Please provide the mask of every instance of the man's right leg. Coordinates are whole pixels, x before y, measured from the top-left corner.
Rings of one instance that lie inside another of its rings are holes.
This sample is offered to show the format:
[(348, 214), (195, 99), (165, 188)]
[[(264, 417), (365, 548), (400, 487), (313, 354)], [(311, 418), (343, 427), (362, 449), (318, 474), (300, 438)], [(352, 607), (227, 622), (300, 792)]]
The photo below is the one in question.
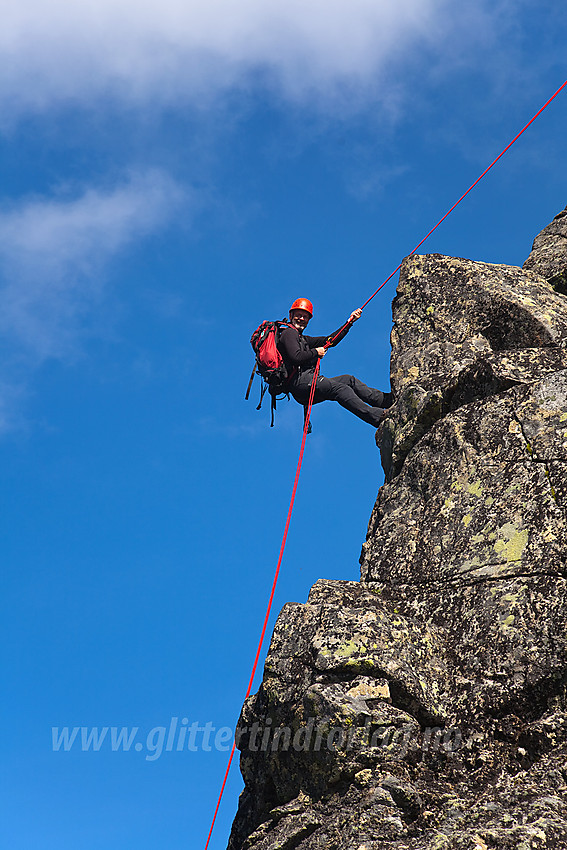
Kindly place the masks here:
[(318, 380), (314, 399), (315, 403), (325, 400), (335, 400), (343, 407), (364, 421), (377, 428), (384, 415), (384, 409), (367, 403), (360, 398), (348, 381), (344, 382), (335, 378), (327, 378), (321, 376)]
[(352, 375), (335, 376), (329, 379), (333, 382), (337, 382), (345, 384), (352, 388), (356, 394), (361, 400), (374, 407), (389, 408), (393, 402), (393, 398), (392, 393), (385, 393), (377, 389), (368, 386)]

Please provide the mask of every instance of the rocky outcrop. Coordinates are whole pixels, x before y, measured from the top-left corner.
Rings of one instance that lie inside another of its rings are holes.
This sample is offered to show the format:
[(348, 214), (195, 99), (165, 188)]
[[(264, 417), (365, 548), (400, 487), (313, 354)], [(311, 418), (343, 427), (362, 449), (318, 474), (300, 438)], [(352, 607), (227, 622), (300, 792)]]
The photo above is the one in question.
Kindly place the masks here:
[(276, 624), (260, 689), (244, 706), (237, 733), (245, 786), (229, 844), (230, 850), (379, 850), (496, 850), (567, 847), (567, 299), (556, 282), (567, 266), (554, 248), (553, 261), (535, 271), (534, 251), (524, 270), (434, 255), (408, 258), (403, 265), (393, 311), (391, 376), (396, 405), (377, 435), (386, 477), (373, 511), (361, 558), (361, 583), (317, 581), (305, 605), (285, 605)]
[(557, 291), (567, 294), (567, 208), (556, 216), (552, 222), (540, 232), (534, 241), (531, 253), (522, 267), (527, 270), (532, 270), (546, 278)]

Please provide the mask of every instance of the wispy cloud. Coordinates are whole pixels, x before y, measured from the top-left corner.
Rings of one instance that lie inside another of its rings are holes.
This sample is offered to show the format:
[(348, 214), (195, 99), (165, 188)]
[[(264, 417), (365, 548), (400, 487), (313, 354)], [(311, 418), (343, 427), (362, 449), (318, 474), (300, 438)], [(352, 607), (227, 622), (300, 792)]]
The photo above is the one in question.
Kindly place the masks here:
[[(466, 25), (472, 14), (464, 5), (445, 0), (306, 0), (165, 0), (159, 3), (140, 3), (133, 0), (99, 0), (94, 4), (77, 3), (73, 0), (24, 0), (4, 8), (0, 33), (0, 102), (8, 113), (47, 109), (55, 103), (82, 102), (109, 96), (134, 102), (169, 102), (180, 98), (201, 99), (234, 88), (248, 89), (262, 82), (291, 100), (321, 103), (349, 92), (347, 100), (369, 94), (392, 97), (392, 64), (399, 70), (411, 64), (417, 49), (458, 53), (474, 31), (487, 32), (484, 19), (492, 8), (494, 15), (506, 0), (478, 1), (473, 8), (474, 29)], [(389, 86), (379, 84), (384, 74), (391, 81)]]
[(73, 195), (26, 198), (0, 210), (0, 340), (4, 354), (3, 372), (0, 376), (0, 429), (6, 426), (10, 411), (22, 391), (25, 375), (47, 359), (73, 356), (79, 346), (84, 322), (94, 304), (103, 297), (109, 263), (130, 245), (163, 227), (183, 204), (190, 206), (192, 199), (167, 175), (156, 170), (130, 175), (114, 187), (89, 187)]
[(37, 360), (64, 355), (72, 344), (81, 318), (103, 290), (105, 265), (129, 244), (155, 231), (165, 224), (184, 198), (182, 191), (168, 176), (160, 172), (149, 172), (131, 176), (122, 184), (109, 189), (89, 188), (74, 197), (36, 197), (23, 200), (0, 212), (0, 333)]

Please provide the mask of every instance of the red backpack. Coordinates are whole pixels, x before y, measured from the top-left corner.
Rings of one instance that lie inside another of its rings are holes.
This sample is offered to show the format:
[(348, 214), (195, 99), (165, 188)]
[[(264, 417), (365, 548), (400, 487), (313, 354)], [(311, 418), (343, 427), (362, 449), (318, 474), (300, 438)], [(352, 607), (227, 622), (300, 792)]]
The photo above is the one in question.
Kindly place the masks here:
[(277, 346), (283, 327), (293, 327), (285, 320), (280, 321), (264, 321), (253, 333), (250, 341), (256, 356), (256, 362), (248, 386), (245, 398), (248, 399), (256, 370), (263, 380), (258, 411), (261, 407), (265, 391), (269, 390), (271, 397), (271, 428), (274, 423), (274, 416), (277, 396), (285, 394), (289, 397), (288, 385), (291, 378), (295, 372), (295, 368), (289, 375)]

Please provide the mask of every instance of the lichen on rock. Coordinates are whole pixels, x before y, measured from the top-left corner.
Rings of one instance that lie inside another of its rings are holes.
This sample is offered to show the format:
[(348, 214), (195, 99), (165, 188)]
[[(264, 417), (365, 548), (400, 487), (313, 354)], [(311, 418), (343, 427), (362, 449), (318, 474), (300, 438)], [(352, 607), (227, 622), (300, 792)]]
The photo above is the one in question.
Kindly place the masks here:
[(228, 850), (379, 850), (501, 850), (567, 847), (567, 295), (567, 209), (537, 239), (523, 269), (434, 255), (409, 257), (403, 264), (393, 310), (391, 375), (396, 404), (377, 434), (386, 479), (373, 510), (361, 557), (361, 583), (320, 580), (313, 588), (305, 605), (286, 604), (276, 623), (259, 692), (245, 703), (236, 733), (245, 783)]

